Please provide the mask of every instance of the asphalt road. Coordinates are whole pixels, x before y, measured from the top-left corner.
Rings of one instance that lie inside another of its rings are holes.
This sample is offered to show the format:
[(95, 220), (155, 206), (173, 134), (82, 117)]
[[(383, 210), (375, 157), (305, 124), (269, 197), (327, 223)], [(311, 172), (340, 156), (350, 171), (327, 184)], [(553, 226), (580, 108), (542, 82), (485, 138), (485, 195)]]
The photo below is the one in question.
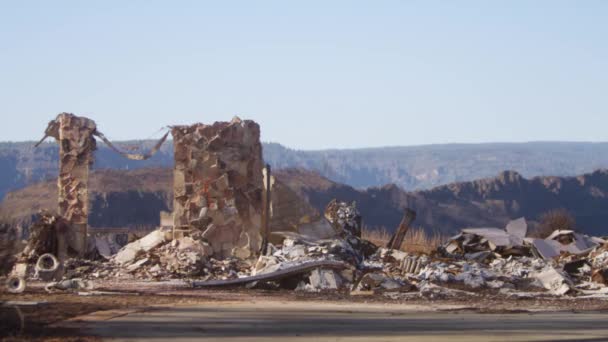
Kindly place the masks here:
[(435, 307), (373, 304), (349, 304), (339, 303), (262, 301), (258, 302), (221, 302), (183, 306), (152, 307), (142, 310), (101, 312), (79, 317), (62, 325), (77, 329), (84, 335), (94, 335), (114, 340), (136, 341), (153, 339), (167, 341), (332, 341), (523, 341), (608, 341), (607, 313), (519, 313), (487, 314), (458, 310), (454, 307)]

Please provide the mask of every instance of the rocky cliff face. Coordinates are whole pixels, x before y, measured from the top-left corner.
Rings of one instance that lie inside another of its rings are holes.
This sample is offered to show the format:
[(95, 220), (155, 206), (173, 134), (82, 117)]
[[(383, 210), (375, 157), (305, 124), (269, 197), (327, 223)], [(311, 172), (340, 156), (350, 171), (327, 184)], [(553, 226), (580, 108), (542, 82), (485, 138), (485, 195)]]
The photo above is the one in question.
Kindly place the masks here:
[[(56, 179), (59, 171), (59, 149), (57, 144), (53, 142), (42, 143), (38, 148), (34, 148), (34, 142), (19, 142), (15, 143), (0, 143), (0, 200), (7, 192), (20, 189), (26, 186), (42, 181)], [(94, 154), (95, 159), (93, 169), (102, 170), (106, 169), (129, 170), (154, 167), (171, 167), (173, 163), (172, 144), (163, 145), (158, 153), (148, 160), (142, 161), (127, 160), (104, 145), (100, 144)], [(154, 141), (130, 141), (117, 143), (120, 148), (131, 152), (135, 147), (147, 151), (154, 145)]]
[[(89, 182), (89, 196), (90, 206), (89, 225), (94, 228), (123, 228), (127, 227), (140, 228), (152, 228), (159, 225), (159, 212), (170, 210), (172, 203), (172, 173), (170, 169), (158, 169), (143, 169), (130, 171), (108, 170), (98, 170), (92, 173)], [(0, 217), (7, 221), (20, 223), (27, 226), (30, 222), (33, 216), (43, 209), (55, 211), (57, 207), (57, 188), (56, 181), (51, 180), (32, 185), (23, 189), (8, 194), (0, 205)]]
[[(89, 224), (91, 228), (123, 228), (152, 229), (160, 225), (160, 211), (171, 211), (173, 204), (173, 169), (152, 168), (128, 171), (114, 170), (97, 170), (91, 173), (89, 184), (89, 196), (90, 204)], [(0, 224), (7, 222), (27, 226), (31, 223), (34, 216), (42, 209), (54, 211), (57, 207), (57, 188), (56, 181), (52, 180), (38, 183), (7, 194), (4, 201), (0, 203)], [(271, 230), (276, 231), (294, 230), (295, 226), (303, 220), (309, 220), (319, 217), (319, 213), (308, 203), (278, 179), (273, 188), (272, 198), (274, 202), (273, 209), (273, 218), (270, 223)]]
[[(575, 177), (539, 177), (528, 179), (515, 172), (509, 171), (500, 173), (497, 177), (445, 185), (427, 191), (407, 192), (394, 184), (360, 191), (350, 186), (333, 182), (312, 171), (289, 169), (275, 172), (281, 194), (273, 194), (273, 199), (277, 199), (275, 217), (271, 224), (273, 230), (289, 230), (305, 215), (313, 218), (323, 211), (328, 202), (335, 198), (344, 201), (356, 201), (364, 220), (363, 224), (372, 227), (385, 227), (392, 231), (401, 221), (404, 206), (417, 210), (417, 218), (414, 225), (451, 234), (464, 227), (497, 226), (502, 228), (509, 220), (523, 216), (533, 223), (542, 213), (555, 208), (565, 208), (571, 212), (584, 232), (596, 235), (608, 234), (608, 170), (602, 170)], [(92, 202), (90, 221), (93, 227), (124, 227), (132, 224), (153, 227), (158, 225), (159, 210), (171, 210), (172, 188), (172, 173), (170, 169), (144, 169), (132, 171), (97, 171), (92, 173), (90, 186)], [(56, 207), (56, 185), (54, 181), (37, 184), (9, 194), (0, 205), (0, 217), (27, 219), (39, 209)]]
[(515, 171), (505, 171), (495, 177), (469, 182), (454, 183), (425, 191), (407, 192), (394, 185), (358, 190), (346, 185), (334, 183), (328, 184), (326, 179), (312, 172), (293, 170), (287, 172), (282, 172), (276, 176), (290, 186), (320, 211), (332, 197), (344, 200), (355, 200), (366, 225), (374, 227), (384, 226), (391, 231), (398, 225), (405, 207), (411, 208), (417, 211), (417, 218), (414, 224), (429, 229), (451, 234), (465, 227), (504, 226), (509, 220), (523, 216), (533, 223), (543, 213), (551, 209), (564, 208), (571, 212), (584, 232), (600, 235), (608, 234), (608, 170), (599, 170), (592, 173), (574, 177), (536, 177), (528, 180)]

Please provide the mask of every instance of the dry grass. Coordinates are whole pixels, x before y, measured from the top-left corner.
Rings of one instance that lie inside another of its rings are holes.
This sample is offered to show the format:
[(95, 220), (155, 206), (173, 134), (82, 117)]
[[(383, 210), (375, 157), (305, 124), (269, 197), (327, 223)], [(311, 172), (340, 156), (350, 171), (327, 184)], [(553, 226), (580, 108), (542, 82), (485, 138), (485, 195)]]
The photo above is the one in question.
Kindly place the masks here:
[[(419, 228), (412, 228), (407, 232), (403, 243), (399, 249), (403, 251), (413, 253), (430, 253), (447, 240), (448, 236), (435, 232), (428, 234), (423, 228), (417, 227)], [(364, 227), (362, 233), (362, 238), (370, 241), (378, 246), (385, 247), (392, 235), (385, 228), (375, 229)]]

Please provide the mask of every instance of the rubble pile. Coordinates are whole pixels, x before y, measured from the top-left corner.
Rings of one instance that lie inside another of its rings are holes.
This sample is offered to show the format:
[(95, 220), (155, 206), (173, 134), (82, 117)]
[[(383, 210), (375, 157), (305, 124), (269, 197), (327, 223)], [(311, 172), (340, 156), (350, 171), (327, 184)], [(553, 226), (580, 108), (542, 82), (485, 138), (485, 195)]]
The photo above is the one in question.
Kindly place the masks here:
[(66, 274), (72, 277), (87, 279), (132, 279), (155, 280), (184, 279), (229, 279), (247, 274), (251, 264), (244, 260), (232, 257), (219, 260), (211, 258), (213, 251), (209, 244), (202, 240), (198, 240), (188, 236), (169, 240), (170, 232), (159, 229), (125, 246), (108, 261), (97, 260), (93, 261), (73, 258), (66, 261)]
[[(275, 232), (282, 242), (280, 246), (269, 245), (269, 252), (257, 259), (245, 259), (233, 257), (222, 258), (217, 257), (214, 250), (201, 233), (170, 239), (171, 232), (160, 229), (151, 233), (144, 237), (125, 246), (107, 262), (93, 263), (68, 267), (81, 270), (72, 275), (88, 279), (113, 277), (118, 278), (151, 279), (157, 280), (180, 279), (226, 280), (264, 275), (286, 270), (313, 262), (332, 261), (344, 266), (345, 270), (337, 271), (334, 263), (329, 269), (319, 268), (290, 279), (293, 287), (302, 290), (316, 291), (324, 289), (344, 289), (353, 284), (357, 270), (361, 268), (366, 254), (374, 253), (376, 246), (352, 234), (350, 229), (340, 231), (342, 223), (336, 222), (335, 237), (327, 239), (320, 239), (292, 232)], [(351, 212), (357, 212), (353, 205)], [(360, 232), (361, 226), (354, 228)], [(330, 227), (333, 223), (326, 222)], [(354, 222), (361, 222), (360, 218)]]
[(270, 255), (261, 256), (254, 265), (252, 271), (252, 275), (257, 275), (268, 274), (300, 265), (313, 261), (337, 261), (342, 262), (347, 265), (352, 265), (350, 269), (346, 269), (340, 272), (333, 269), (324, 269), (322, 268), (313, 270), (308, 277), (305, 275), (296, 279), (292, 279), (292, 284), (296, 285), (298, 289), (303, 290), (340, 289), (353, 281), (353, 275), (352, 270), (360, 259), (358, 253), (346, 241), (341, 239), (319, 240), (309, 240), (305, 237), (291, 232), (283, 241), (283, 245), (278, 248), (274, 248)]
[(65, 234), (67, 234), (69, 225), (67, 221), (61, 216), (47, 212), (41, 212), (38, 218), (30, 228), (30, 235), (26, 245), (18, 261), (21, 262), (36, 262), (37, 258), (46, 253), (51, 253), (58, 256), (61, 253), (59, 244)]
[(357, 210), (355, 202), (349, 204), (345, 202), (339, 202), (334, 199), (326, 207), (324, 214), (327, 223), (332, 226), (336, 235), (337, 236), (345, 240), (349, 245), (359, 253), (359, 257), (364, 258), (370, 257), (377, 249), (377, 247), (367, 240), (361, 239), (362, 223), (362, 218), (359, 211)]
[(601, 291), (598, 286), (589, 283), (594, 282), (605, 285), (602, 271), (608, 267), (608, 254), (606, 250), (606, 241), (597, 237), (591, 237), (569, 230), (556, 231), (545, 239), (532, 238), (526, 237), (528, 227), (524, 218), (510, 222), (505, 229), (491, 228), (463, 229), (460, 234), (452, 238), (437, 251), (445, 260), (431, 262), (418, 276), (419, 280), (445, 284), (458, 283), (472, 289), (480, 288), (499, 289), (501, 293), (517, 296), (524, 294), (546, 292), (552, 295), (574, 295), (589, 294), (591, 288)]
[(98, 235), (89, 243), (97, 248), (96, 259), (72, 258), (60, 261), (51, 254), (55, 250), (56, 232), (63, 221), (61, 217), (45, 215), (34, 227), (28, 246), (21, 259), (29, 262), (29, 270), (25, 272), (22, 263), (17, 277), (10, 277), (10, 290), (16, 293), (23, 292), (26, 278), (46, 281), (47, 292), (68, 291), (83, 293), (93, 291), (97, 282), (128, 280), (154, 282), (159, 281), (188, 280), (190, 285), (196, 287), (239, 286), (288, 289), (298, 291), (339, 291), (356, 295), (381, 294), (390, 298), (424, 297), (433, 299), (450, 297), (496, 295), (518, 298), (532, 298), (540, 296), (566, 296), (588, 298), (608, 298), (608, 245), (603, 239), (569, 231), (556, 231), (545, 239), (527, 238), (527, 224), (523, 218), (510, 222), (505, 229), (491, 228), (467, 228), (429, 255), (378, 247), (360, 237), (362, 219), (354, 203), (331, 201), (320, 221), (305, 224), (297, 231), (273, 232), (278, 244), (269, 244), (267, 250), (256, 258), (218, 254), (201, 230), (194, 230), (177, 237), (171, 227), (159, 229), (112, 252)]

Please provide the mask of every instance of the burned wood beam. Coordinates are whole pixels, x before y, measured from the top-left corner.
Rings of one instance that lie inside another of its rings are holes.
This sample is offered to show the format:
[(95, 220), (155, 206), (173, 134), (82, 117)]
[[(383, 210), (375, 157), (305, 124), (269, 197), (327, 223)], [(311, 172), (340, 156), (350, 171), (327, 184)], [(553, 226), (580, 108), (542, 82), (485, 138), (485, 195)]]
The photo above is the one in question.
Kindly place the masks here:
[(406, 207), (403, 218), (394, 234), (389, 241), (386, 247), (390, 249), (396, 249), (396, 250), (400, 249), (406, 234), (410, 227), (411, 223), (415, 220), (416, 216), (416, 212)]
[(267, 165), (263, 171), (264, 181), (263, 205), (262, 218), (262, 244), (260, 253), (264, 255), (266, 252), (269, 239), (270, 235), (270, 224), (269, 226), (271, 211), (271, 192), (272, 188), (271, 173), (271, 168), (269, 164), (265, 164)]

